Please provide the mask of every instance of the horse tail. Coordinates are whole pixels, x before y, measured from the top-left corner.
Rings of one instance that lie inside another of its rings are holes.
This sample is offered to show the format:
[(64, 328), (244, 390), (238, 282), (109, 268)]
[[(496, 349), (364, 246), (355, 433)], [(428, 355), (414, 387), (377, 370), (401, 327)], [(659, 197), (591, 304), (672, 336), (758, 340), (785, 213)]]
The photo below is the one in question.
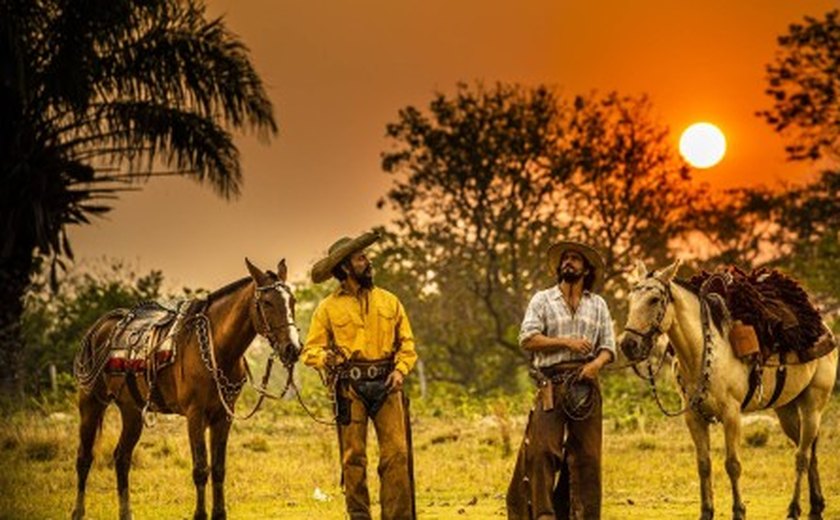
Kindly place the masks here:
[(111, 335), (105, 343), (95, 341), (96, 336), (107, 322), (115, 319), (122, 320), (129, 312), (125, 309), (115, 309), (102, 316), (88, 329), (80, 343), (80, 347), (74, 359), (73, 372), (81, 391), (90, 392), (106, 365), (111, 347)]

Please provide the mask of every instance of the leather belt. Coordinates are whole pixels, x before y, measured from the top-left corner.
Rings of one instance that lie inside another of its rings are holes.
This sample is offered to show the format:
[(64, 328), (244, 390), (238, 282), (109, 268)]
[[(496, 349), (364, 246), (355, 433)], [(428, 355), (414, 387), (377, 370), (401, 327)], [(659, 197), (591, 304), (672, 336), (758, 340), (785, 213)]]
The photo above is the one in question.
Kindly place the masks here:
[(349, 365), (344, 372), (346, 377), (352, 381), (373, 380), (386, 377), (393, 369), (394, 365), (392, 361), (388, 360), (387, 361), (365, 362), (354, 362)]

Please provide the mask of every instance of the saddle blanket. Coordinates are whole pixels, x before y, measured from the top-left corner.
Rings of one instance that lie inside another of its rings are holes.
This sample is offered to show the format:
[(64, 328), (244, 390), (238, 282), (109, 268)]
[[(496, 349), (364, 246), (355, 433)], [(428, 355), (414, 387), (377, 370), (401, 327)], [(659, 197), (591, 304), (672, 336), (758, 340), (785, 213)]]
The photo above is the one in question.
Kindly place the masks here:
[[(713, 273), (704, 271), (692, 277), (689, 283), (697, 293), (704, 287), (708, 293), (714, 293), (720, 296), (733, 318), (753, 328), (757, 337), (762, 359), (766, 360), (776, 354), (785, 359), (788, 352), (794, 352), (801, 362), (806, 362), (826, 354), (835, 348), (833, 338), (828, 335), (819, 312), (813, 305), (808, 295), (797, 281), (774, 269), (761, 268), (748, 273), (734, 266), (727, 266)], [(720, 313), (713, 307), (712, 312), (717, 321)]]
[(145, 302), (130, 310), (126, 309), (124, 315), (112, 340), (106, 370), (111, 373), (142, 372), (151, 369), (157, 370), (174, 362), (177, 350), (174, 339), (180, 330), (189, 307), (192, 300), (183, 300), (170, 303), (156, 302)]

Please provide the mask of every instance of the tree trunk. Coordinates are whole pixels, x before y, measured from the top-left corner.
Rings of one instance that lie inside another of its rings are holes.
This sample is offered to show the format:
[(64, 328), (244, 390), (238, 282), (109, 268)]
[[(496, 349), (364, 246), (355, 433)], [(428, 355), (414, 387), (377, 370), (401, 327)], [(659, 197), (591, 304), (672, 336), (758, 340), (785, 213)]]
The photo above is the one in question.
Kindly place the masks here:
[(33, 248), (28, 248), (26, 252), (16, 251), (9, 256), (0, 259), (0, 392), (5, 396), (18, 396), (23, 394), (24, 383), (22, 370), (24, 346), (22, 337), (21, 320), (23, 312), (23, 299), (30, 280), (30, 275), (34, 265), (32, 254)]

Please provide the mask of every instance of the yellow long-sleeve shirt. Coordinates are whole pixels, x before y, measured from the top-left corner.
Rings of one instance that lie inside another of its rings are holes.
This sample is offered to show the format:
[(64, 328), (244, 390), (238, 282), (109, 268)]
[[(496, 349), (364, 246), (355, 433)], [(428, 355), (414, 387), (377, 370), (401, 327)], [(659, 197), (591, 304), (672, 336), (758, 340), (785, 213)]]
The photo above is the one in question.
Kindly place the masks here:
[(411, 370), (417, 359), (413, 334), (403, 306), (397, 297), (386, 290), (376, 287), (368, 291), (360, 291), (359, 295), (353, 295), (340, 287), (320, 302), (312, 318), (301, 358), (306, 365), (320, 369), (324, 367), (328, 345), (335, 344), (348, 360), (357, 352), (355, 359), (369, 361), (382, 360), (394, 355), (395, 368), (405, 375)]

